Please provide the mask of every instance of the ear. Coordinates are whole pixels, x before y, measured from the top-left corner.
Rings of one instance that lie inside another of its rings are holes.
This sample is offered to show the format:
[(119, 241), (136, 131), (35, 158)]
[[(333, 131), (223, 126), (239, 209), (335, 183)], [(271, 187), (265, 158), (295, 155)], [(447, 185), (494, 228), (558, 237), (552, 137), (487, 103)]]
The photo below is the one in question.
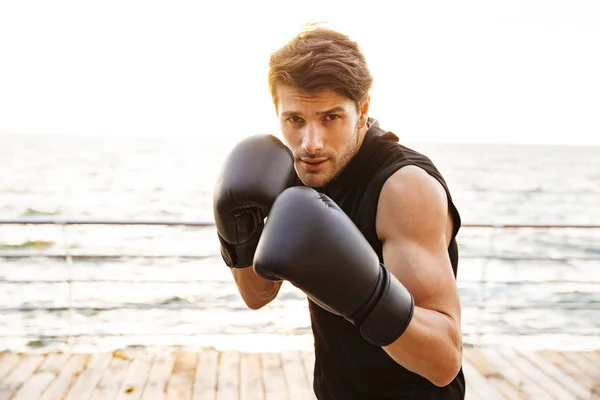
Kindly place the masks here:
[(367, 96), (359, 106), (359, 118), (358, 125), (359, 129), (361, 129), (366, 126), (366, 125), (368, 118), (368, 113), (370, 102), (370, 95), (367, 95)]

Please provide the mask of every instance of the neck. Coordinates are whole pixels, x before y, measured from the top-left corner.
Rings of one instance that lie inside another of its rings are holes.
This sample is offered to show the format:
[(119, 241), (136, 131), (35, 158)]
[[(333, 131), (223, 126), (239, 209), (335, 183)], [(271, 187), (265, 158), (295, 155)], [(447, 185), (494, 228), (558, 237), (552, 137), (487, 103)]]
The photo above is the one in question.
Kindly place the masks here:
[(356, 150), (358, 151), (360, 148), (364, 140), (369, 127), (368, 127), (366, 123), (363, 127), (357, 130), (356, 141)]

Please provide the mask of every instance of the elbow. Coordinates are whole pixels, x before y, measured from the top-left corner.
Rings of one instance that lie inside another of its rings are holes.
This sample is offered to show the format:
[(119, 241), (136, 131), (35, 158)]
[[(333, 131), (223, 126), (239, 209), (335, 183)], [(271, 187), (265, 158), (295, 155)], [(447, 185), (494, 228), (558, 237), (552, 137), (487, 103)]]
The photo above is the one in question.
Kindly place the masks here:
[(434, 375), (430, 377), (430, 381), (436, 386), (440, 387), (444, 387), (450, 384), (456, 377), (459, 373), (462, 366), (462, 349), (459, 348), (453, 351), (448, 357), (444, 363), (440, 363), (439, 367)]
[(251, 299), (247, 299), (243, 298), (244, 301), (247, 307), (252, 310), (258, 310), (262, 308), (267, 305), (270, 301), (270, 300), (267, 301), (263, 300)]
[(262, 308), (271, 302), (277, 295), (277, 291), (273, 292), (266, 293), (246, 292), (240, 291), (241, 296), (244, 302), (249, 309), (254, 310), (258, 310)]
[(247, 307), (253, 310), (258, 310), (262, 308), (276, 298), (277, 295), (281, 286), (281, 282), (273, 282), (270, 286), (266, 288), (262, 288), (258, 289), (251, 286), (249, 287), (238, 284), (238, 289), (241, 296), (243, 300)]

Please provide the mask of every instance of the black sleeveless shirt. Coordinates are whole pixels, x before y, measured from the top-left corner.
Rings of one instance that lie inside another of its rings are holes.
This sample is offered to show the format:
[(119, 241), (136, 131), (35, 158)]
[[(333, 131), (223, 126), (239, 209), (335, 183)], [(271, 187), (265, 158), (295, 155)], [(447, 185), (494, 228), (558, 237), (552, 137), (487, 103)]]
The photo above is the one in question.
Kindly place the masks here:
[[(361, 335), (358, 329), (348, 321), (323, 309), (308, 299), (315, 345), (314, 390), (319, 400), (436, 399), (464, 399), (465, 385), (462, 370), (448, 386), (441, 388), (434, 385), (426, 379), (406, 369), (397, 363), (380, 347), (369, 344)], [(446, 191), (450, 211), (454, 221), (454, 230), (448, 250), (455, 277), (457, 273), (458, 252), (455, 238), (461, 223), (459, 214), (453, 203), (447, 186), (443, 178), (429, 158), (398, 143), (398, 137), (392, 133), (381, 130), (375, 120), (369, 119), (370, 124), (363, 143), (355, 156), (338, 176), (325, 186), (317, 190), (331, 197), (351, 219), (374, 249), (383, 264), (382, 245), (376, 234), (376, 216), (378, 200), (383, 185), (390, 176), (406, 165), (416, 165), (438, 180)]]

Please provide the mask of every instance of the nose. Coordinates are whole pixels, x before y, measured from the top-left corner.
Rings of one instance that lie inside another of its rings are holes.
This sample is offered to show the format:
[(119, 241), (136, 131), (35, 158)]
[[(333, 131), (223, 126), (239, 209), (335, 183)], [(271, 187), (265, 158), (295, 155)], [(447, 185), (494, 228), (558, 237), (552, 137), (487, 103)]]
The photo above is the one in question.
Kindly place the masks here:
[(305, 133), (303, 139), (302, 146), (303, 150), (307, 153), (316, 155), (320, 153), (323, 149), (323, 143), (324, 136), (319, 126), (315, 126), (315, 124), (307, 124)]

